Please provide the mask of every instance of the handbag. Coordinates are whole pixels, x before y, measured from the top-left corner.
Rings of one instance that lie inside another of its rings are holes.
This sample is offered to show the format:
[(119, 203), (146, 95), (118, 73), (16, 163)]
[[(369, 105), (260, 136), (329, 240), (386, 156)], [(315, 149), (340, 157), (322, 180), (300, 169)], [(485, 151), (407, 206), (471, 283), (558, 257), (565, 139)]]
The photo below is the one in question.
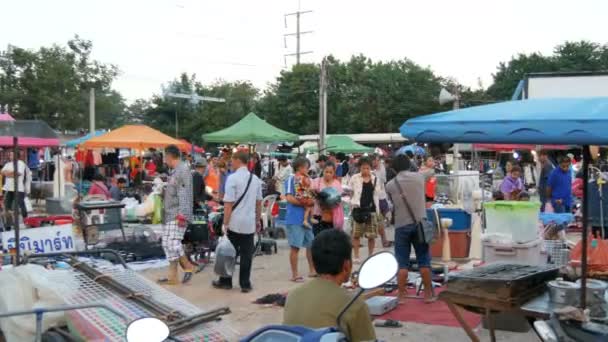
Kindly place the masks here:
[(417, 242), (420, 244), (430, 244), (433, 240), (435, 236), (435, 230), (433, 224), (424, 216), (420, 221), (416, 221), (416, 218), (406, 198), (401, 186), (395, 179), (395, 183), (398, 189), (399, 189), (400, 195), (408, 210), (410, 215), (414, 221), (416, 225), (416, 230)]
[[(358, 223), (362, 224), (371, 222), (371, 217), (372, 213), (371, 208), (365, 208), (357, 207), (352, 210), (352, 212), (353, 220)], [(375, 191), (376, 186), (377, 182), (377, 178), (375, 178), (373, 185)]]
[(358, 223), (362, 224), (371, 222), (371, 212), (366, 208), (361, 208), (357, 207), (352, 210), (352, 214), (353, 220), (357, 223)]

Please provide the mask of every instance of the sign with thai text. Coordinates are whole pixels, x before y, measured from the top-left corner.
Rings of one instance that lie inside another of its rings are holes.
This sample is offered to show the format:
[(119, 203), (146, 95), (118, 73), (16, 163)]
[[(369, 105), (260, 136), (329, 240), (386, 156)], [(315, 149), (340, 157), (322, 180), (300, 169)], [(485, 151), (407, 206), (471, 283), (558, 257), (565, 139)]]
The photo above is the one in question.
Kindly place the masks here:
[[(48, 226), (44, 227), (25, 229), (20, 230), (19, 244), (21, 253), (28, 253), (35, 254), (61, 252), (75, 251), (74, 239), (72, 225), (66, 225)], [(15, 231), (2, 232), (3, 249), (6, 250), (16, 248)]]

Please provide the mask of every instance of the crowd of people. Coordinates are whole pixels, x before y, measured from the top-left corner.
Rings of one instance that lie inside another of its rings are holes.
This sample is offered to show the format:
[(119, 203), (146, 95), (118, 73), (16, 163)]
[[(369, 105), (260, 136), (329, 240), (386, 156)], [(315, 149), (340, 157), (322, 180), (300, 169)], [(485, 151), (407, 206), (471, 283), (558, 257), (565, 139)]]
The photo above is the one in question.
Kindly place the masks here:
[(535, 189), (538, 193), (541, 204), (541, 211), (549, 210), (558, 213), (568, 213), (572, 211), (574, 198), (578, 198), (582, 197), (582, 173), (575, 170), (573, 163), (573, 156), (569, 155), (560, 156), (556, 159), (550, 158), (549, 152), (544, 150), (539, 153), (538, 161), (540, 169), (538, 173), (538, 182), (528, 185), (524, 180), (524, 176), (522, 168), (516, 161), (507, 161), (505, 165), (505, 176), (500, 186), (500, 191), (495, 195), (495, 199), (500, 200), (514, 200), (525, 201), (530, 200), (530, 194), (528, 190)]
[[(443, 169), (436, 156), (417, 156), (398, 154), (389, 158), (377, 155), (347, 156), (343, 153), (320, 155), (313, 159), (300, 156), (291, 160), (283, 154), (273, 158), (249, 151), (224, 149), (220, 154), (194, 157), (183, 153), (175, 146), (167, 146), (163, 154), (153, 151), (144, 158), (128, 158), (124, 160), (127, 171), (118, 177), (107, 177), (101, 172), (91, 173), (88, 195), (119, 202), (126, 197), (129, 188), (138, 187), (158, 176), (164, 179), (162, 247), (169, 264), (167, 276), (158, 281), (163, 284), (187, 283), (193, 278), (194, 266), (185, 254), (182, 242), (187, 225), (208, 200), (222, 203), (224, 207), (223, 231), (236, 250), (240, 261), (238, 285), (243, 293), (252, 291), (251, 275), (256, 233), (261, 230), (263, 196), (274, 195), (287, 203), (284, 223), (289, 247), (290, 281), (303, 284), (288, 295), (284, 317), (285, 323), (317, 327), (333, 326), (337, 315), (350, 298), (341, 285), (349, 280), (354, 266), (361, 263), (361, 240), (365, 239), (368, 257), (376, 251), (378, 237), (383, 248), (393, 247), (399, 265), (398, 284), (400, 302), (406, 301), (410, 252), (414, 250), (424, 286), (424, 302), (433, 302), (429, 245), (416, 238), (418, 224), (426, 215), (426, 208), (436, 200), (436, 174)], [(554, 160), (546, 150), (538, 153), (539, 171), (533, 175), (533, 185), (528, 180), (530, 170), (513, 159), (504, 163), (504, 176), (495, 195), (495, 200), (530, 200), (530, 188), (537, 188), (543, 210), (571, 212), (575, 198), (581, 194), (583, 183), (573, 164), (573, 155), (564, 155)], [(11, 208), (16, 203), (23, 217), (27, 217), (25, 198), (31, 190), (32, 172), (22, 159), (17, 160), (18, 170), (14, 170), (13, 161), (16, 157), (10, 151), (8, 161), (0, 171), (4, 182), (4, 208)], [(355, 340), (373, 339), (374, 335), (366, 305), (358, 301), (343, 321), (343, 329)], [(345, 205), (328, 205), (320, 194), (329, 190), (349, 200)], [(218, 289), (233, 289), (232, 277), (221, 277), (211, 284)], [(306, 256), (308, 269), (306, 275), (297, 268), (301, 250)], [(387, 241), (385, 228), (390, 225), (395, 226), (394, 241)], [(350, 236), (344, 230), (346, 221), (350, 221)], [(179, 267), (183, 269), (183, 279), (178, 280)]]

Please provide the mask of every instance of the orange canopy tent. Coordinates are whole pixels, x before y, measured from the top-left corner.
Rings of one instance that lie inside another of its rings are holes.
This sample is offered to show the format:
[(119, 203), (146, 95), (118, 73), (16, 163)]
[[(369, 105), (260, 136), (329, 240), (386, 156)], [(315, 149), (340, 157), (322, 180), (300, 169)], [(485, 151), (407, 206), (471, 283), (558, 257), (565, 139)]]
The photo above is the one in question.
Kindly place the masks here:
[(127, 125), (91, 139), (82, 144), (82, 147), (86, 149), (97, 148), (126, 148), (144, 150), (150, 148), (162, 148), (171, 145), (175, 145), (182, 149), (187, 147), (185, 143), (179, 140), (173, 138), (159, 131), (144, 125)]

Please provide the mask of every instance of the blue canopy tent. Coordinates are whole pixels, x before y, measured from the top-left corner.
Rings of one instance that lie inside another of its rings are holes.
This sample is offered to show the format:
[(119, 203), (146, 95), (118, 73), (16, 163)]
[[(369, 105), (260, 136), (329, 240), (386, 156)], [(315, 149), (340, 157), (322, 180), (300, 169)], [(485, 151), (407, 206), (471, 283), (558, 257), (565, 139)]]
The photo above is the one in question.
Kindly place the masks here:
[(67, 148), (68, 147), (74, 148), (95, 137), (105, 134), (106, 132), (102, 130), (99, 130), (94, 132), (94, 134), (90, 133), (87, 134), (78, 138), (68, 141), (64, 144)]
[[(400, 128), (401, 134), (408, 139), (418, 142), (439, 143), (515, 143), (540, 145), (545, 144), (570, 144), (583, 146), (583, 168), (584, 184), (588, 184), (589, 174), (589, 163), (591, 159), (589, 145), (608, 145), (608, 97), (597, 97), (595, 98), (565, 98), (533, 99), (518, 101), (512, 101), (467, 108), (419, 117), (408, 120)], [(586, 289), (587, 268), (588, 204), (588, 187), (585, 185), (583, 197), (582, 283), (581, 288)], [(586, 306), (586, 291), (581, 291), (582, 308)]]

